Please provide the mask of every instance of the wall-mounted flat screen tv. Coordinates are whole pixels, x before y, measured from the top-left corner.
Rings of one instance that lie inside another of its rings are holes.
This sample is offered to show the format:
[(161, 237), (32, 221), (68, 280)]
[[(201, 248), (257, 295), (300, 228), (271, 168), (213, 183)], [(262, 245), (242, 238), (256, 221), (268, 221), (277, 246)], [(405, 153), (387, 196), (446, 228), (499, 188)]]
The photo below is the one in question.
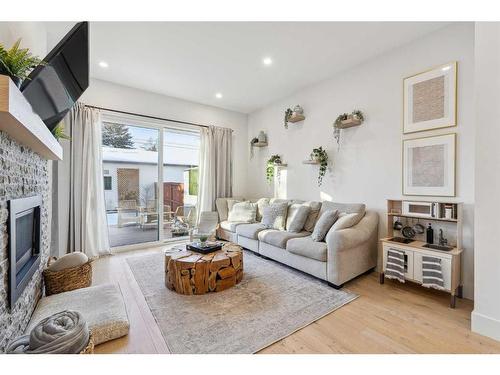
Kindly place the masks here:
[(88, 22), (81, 22), (76, 24), (45, 58), (42, 63), (31, 72), (28, 79), (24, 81), (21, 87), (22, 92), (31, 105), (33, 109), (41, 118), (51, 131), (65, 116), (89, 85), (89, 27)]

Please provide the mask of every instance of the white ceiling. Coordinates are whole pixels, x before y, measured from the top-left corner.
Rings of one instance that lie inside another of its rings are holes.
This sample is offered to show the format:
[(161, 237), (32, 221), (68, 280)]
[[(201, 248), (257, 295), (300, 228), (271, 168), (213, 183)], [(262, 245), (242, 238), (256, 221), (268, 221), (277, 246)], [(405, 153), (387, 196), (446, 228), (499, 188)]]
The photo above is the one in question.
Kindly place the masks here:
[[(240, 22), (221, 23), (176, 22), (91, 22), (91, 77), (162, 94), (245, 113), (249, 113), (277, 100), (391, 49), (409, 42), (446, 25), (442, 22), (257, 22), (250, 23)], [(47, 23), (49, 49), (71, 28), (72, 23), (52, 23)], [(266, 68), (261, 61), (266, 56), (272, 57), (274, 63)], [(110, 65), (106, 70), (98, 66), (98, 61), (105, 61)], [(215, 92), (223, 93), (223, 99), (215, 99)]]

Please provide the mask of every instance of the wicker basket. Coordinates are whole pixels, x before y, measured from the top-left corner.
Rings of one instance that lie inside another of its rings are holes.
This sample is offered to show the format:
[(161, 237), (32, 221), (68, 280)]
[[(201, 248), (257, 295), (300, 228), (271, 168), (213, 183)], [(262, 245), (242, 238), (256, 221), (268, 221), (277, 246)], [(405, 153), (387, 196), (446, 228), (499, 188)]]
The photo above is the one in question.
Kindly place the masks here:
[(93, 338), (92, 331), (90, 331), (89, 341), (87, 345), (79, 354), (93, 354), (94, 352), (94, 342)]
[[(46, 296), (60, 293), (91, 286), (92, 282), (92, 260), (89, 260), (88, 262), (82, 265), (57, 271), (52, 271), (46, 268), (43, 272), (45, 287), (45, 292)], [(53, 257), (48, 260), (48, 265), (57, 258)]]

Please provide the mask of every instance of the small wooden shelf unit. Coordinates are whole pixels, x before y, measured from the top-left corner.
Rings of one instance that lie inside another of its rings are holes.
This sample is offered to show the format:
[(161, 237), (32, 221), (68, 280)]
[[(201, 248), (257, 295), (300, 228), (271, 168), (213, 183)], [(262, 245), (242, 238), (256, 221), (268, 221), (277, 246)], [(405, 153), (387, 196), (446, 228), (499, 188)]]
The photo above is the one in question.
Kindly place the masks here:
[(305, 116), (304, 116), (300, 114), (294, 114), (296, 115), (292, 115), (288, 120), (289, 123), (294, 123), (299, 122), (305, 120)]
[(257, 143), (253, 143), (252, 146), (257, 147), (266, 147), (268, 146), (268, 142), (255, 142)]
[[(426, 217), (419, 215), (405, 214), (403, 208), (405, 200), (387, 200), (387, 237), (381, 239), (383, 255), (383, 271), (380, 276), (380, 284), (384, 283), (384, 272), (386, 268), (387, 252), (391, 249), (396, 249), (404, 252), (405, 260), (405, 280), (422, 284), (422, 257), (428, 255), (441, 259), (444, 284), (444, 290), (451, 294), (450, 307), (454, 308), (456, 303), (456, 297), (462, 298), (461, 259), (462, 249), (462, 204), (454, 202), (419, 201), (411, 200), (411, 202), (434, 203), (437, 208), (436, 217)], [(440, 229), (444, 229), (445, 235), (449, 240), (448, 246), (452, 246), (452, 250), (446, 251), (424, 247), (426, 243), (426, 233), (416, 235), (412, 242), (407, 244), (390, 240), (396, 237), (403, 237), (399, 230), (393, 229), (396, 218), (410, 226), (418, 222), (423, 225), (429, 223), (433, 226), (435, 239), (438, 235)], [(444, 218), (444, 207), (452, 209), (452, 218)]]
[(344, 129), (352, 127), (361, 125), (362, 121), (358, 119), (350, 118), (349, 118), (345, 120), (342, 120), (340, 125), (336, 127), (338, 127), (340, 129)]

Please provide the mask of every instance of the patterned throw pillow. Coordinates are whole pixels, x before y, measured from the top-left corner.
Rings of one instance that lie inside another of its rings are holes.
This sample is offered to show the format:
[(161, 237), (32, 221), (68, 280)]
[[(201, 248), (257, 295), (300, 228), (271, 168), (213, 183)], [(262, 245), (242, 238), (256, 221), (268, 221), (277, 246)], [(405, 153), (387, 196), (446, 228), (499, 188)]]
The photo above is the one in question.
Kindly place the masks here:
[(288, 232), (298, 233), (301, 232), (308, 217), (310, 211), (310, 207), (300, 204), (293, 204), (288, 207), (288, 211), (286, 223), (286, 228)]
[(228, 215), (231, 211), (234, 205), (238, 203), (243, 202), (242, 200), (234, 199), (227, 199), (228, 213)]
[(268, 206), (264, 207), (263, 213), (262, 224), (268, 228), (283, 230), (285, 229), (287, 211), (288, 207), (287, 201), (282, 203), (273, 203)]
[(330, 210), (324, 212), (319, 219), (316, 224), (314, 230), (311, 235), (312, 240), (318, 242), (322, 241), (332, 226), (338, 218), (338, 210)]
[(250, 223), (255, 222), (256, 217), (257, 205), (256, 203), (253, 203), (246, 201), (245, 202), (235, 203), (232, 208), (232, 209), (229, 213), (228, 217), (228, 221), (233, 222), (243, 222)]

